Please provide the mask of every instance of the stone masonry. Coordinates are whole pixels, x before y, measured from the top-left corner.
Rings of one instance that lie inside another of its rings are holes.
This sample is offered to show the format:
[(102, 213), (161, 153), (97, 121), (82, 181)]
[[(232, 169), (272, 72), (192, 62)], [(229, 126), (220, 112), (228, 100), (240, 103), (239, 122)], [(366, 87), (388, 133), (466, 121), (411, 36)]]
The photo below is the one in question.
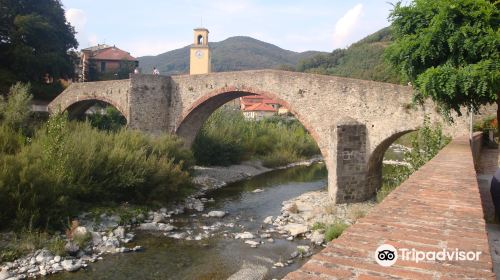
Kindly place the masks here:
[[(272, 70), (245, 71), (173, 76), (134, 75), (127, 80), (78, 84), (73, 84), (69, 87), (49, 105), (49, 111), (66, 110), (73, 116), (81, 114), (92, 105), (90, 100), (99, 100), (104, 101), (118, 108), (128, 120), (128, 127), (155, 134), (164, 132), (175, 133), (184, 138), (187, 145), (191, 144), (202, 125), (214, 110), (231, 100), (243, 96), (260, 94), (279, 101), (297, 117), (315, 139), (322, 154), (329, 172), (329, 194), (335, 202), (361, 201), (371, 197), (380, 186), (383, 154), (392, 142), (405, 133), (418, 129), (423, 123), (424, 115), (428, 115), (432, 122), (442, 122), (442, 119), (431, 102), (415, 108), (411, 107), (412, 88), (393, 84), (331, 76)], [(466, 133), (467, 126), (465, 120), (458, 118), (453, 125), (444, 125), (445, 131), (452, 135)]]
[[(399, 279), (450, 279), (495, 279), (483, 212), (479, 189), (468, 139), (462, 138), (454, 140), (435, 157), (410, 176), (406, 181), (393, 191), (376, 207), (371, 210), (366, 217), (360, 219), (339, 237), (331, 242), (298, 270), (289, 274), (284, 278), (289, 280), (302, 279), (362, 279), (366, 280)], [(380, 266), (374, 259), (375, 250), (382, 244), (389, 244), (398, 249), (403, 249), (436, 252), (446, 249), (451, 253), (455, 250), (481, 252), (478, 260), (415, 261), (402, 259), (400, 254), (395, 264), (389, 267)]]

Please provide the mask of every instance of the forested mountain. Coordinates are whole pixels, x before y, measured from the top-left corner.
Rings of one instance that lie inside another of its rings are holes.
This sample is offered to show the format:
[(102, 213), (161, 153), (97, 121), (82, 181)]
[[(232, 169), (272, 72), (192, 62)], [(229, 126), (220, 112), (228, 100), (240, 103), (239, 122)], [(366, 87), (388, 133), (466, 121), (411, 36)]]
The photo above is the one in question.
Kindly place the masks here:
[[(327, 54), (322, 52), (312, 51), (299, 53), (283, 49), (272, 44), (257, 40), (250, 37), (240, 36), (236, 36), (219, 42), (209, 43), (212, 54), (212, 71), (216, 72), (257, 69), (264, 69), (284, 67), (294, 68), (300, 60), (312, 57), (319, 54)], [(155, 66), (158, 68), (161, 74), (180, 74), (189, 72), (189, 46), (174, 50), (155, 56), (146, 56), (138, 58), (140, 67), (144, 73), (150, 73)]]

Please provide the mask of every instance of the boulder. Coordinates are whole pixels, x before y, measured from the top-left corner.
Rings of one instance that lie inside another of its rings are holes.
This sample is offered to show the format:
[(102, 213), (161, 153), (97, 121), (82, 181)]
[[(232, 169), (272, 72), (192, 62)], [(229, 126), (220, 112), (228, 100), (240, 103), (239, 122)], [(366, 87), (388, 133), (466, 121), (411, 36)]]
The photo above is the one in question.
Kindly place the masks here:
[(311, 242), (317, 245), (321, 245), (324, 242), (325, 238), (324, 234), (321, 233), (317, 231), (315, 231), (311, 234), (310, 238)]
[(63, 269), (69, 272), (73, 272), (79, 270), (82, 266), (82, 261), (80, 260), (75, 261), (73, 260), (65, 260), (61, 262), (61, 265)]
[(301, 234), (307, 233), (308, 229), (307, 225), (292, 223), (281, 227), (285, 230), (290, 233), (290, 235), (295, 237)]
[(272, 224), (273, 222), (273, 216), (269, 216), (264, 219), (263, 223), (268, 224)]
[(11, 276), (10, 272), (4, 269), (0, 271), (0, 280), (4, 280), (10, 278)]
[(221, 218), (225, 216), (227, 214), (223, 211), (210, 211), (208, 214), (209, 217), (216, 217)]
[(43, 249), (39, 251), (35, 258), (36, 262), (40, 264), (43, 263), (47, 262), (53, 259), (53, 256), (51, 252), (45, 249)]
[(239, 233), (235, 235), (235, 239), (253, 239), (254, 237), (254, 235), (252, 233), (248, 232), (242, 232), (244, 233)]
[(122, 239), (126, 238), (125, 237), (125, 230), (123, 226), (121, 226), (117, 227), (114, 231), (113, 229), (113, 234), (119, 238)]

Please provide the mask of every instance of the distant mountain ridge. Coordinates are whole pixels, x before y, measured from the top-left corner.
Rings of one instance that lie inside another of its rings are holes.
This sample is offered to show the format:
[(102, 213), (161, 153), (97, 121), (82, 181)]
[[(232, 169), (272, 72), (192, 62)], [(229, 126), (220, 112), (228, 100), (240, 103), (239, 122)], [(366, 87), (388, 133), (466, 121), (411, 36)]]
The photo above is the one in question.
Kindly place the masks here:
[[(219, 42), (209, 43), (212, 54), (212, 71), (216, 72), (276, 68), (286, 66), (294, 68), (299, 61), (310, 58), (319, 54), (327, 54), (326, 52), (312, 51), (301, 52), (301, 53), (283, 49), (277, 46), (246, 36), (231, 37)], [(139, 66), (144, 73), (150, 73), (154, 66), (158, 68), (161, 74), (167, 75), (182, 74), (188, 73), (189, 69), (189, 51), (190, 45), (185, 47), (167, 52), (154, 56), (147, 56), (139, 57)]]

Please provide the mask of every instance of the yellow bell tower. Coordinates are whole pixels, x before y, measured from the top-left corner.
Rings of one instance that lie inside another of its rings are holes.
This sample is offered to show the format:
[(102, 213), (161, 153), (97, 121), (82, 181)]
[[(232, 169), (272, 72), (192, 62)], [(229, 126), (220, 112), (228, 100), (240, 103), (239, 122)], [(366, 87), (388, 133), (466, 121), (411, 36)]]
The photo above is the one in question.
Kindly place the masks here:
[(210, 50), (208, 44), (208, 35), (209, 31), (204, 28), (195, 28), (194, 31), (194, 43), (191, 47), (190, 52), (190, 75), (211, 73), (211, 57)]

